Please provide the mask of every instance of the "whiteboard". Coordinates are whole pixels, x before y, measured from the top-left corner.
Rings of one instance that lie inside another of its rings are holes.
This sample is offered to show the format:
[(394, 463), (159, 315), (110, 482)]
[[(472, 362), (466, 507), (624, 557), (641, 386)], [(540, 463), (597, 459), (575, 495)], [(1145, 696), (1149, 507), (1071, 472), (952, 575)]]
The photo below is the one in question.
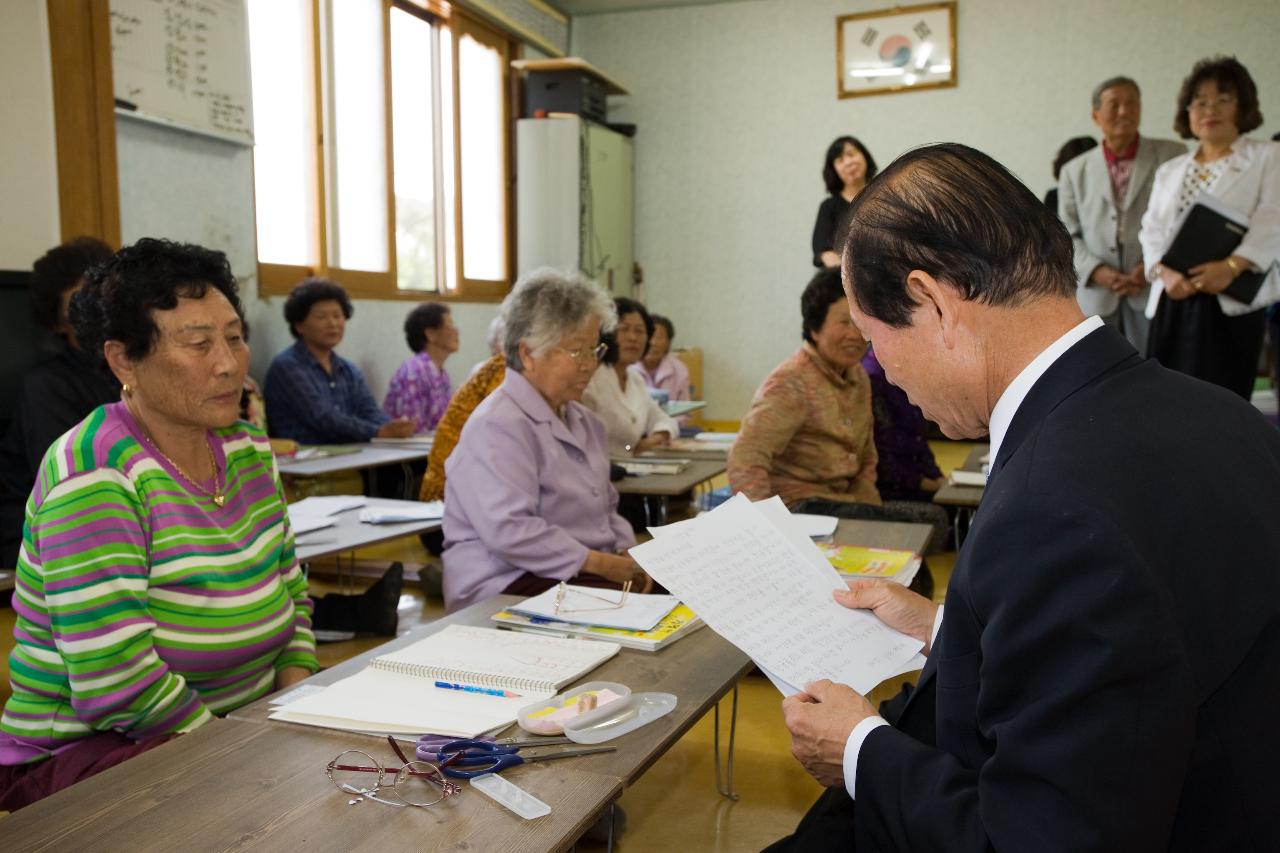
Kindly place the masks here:
[(142, 117), (248, 144), (253, 142), (251, 85), (247, 20), (244, 0), (110, 0), (111, 37), (116, 107)]

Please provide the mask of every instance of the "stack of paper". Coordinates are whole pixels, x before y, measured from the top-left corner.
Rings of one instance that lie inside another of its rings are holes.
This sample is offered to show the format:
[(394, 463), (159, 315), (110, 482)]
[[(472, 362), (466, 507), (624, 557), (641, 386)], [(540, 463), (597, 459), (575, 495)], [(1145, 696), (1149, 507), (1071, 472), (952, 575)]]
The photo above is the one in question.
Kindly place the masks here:
[(621, 592), (566, 584), (560, 607), (556, 607), (557, 587), (493, 615), (492, 620), (505, 627), (545, 634), (607, 640), (631, 647), (652, 651), (662, 648), (705, 624), (673, 595), (628, 594), (621, 607), (611, 607), (609, 601), (619, 601)]
[(690, 459), (655, 457), (631, 457), (611, 460), (616, 465), (622, 467), (629, 476), (644, 476), (656, 474), (671, 475), (683, 472), (691, 463)]
[(950, 476), (951, 482), (960, 486), (985, 487), (986, 483), (986, 476), (983, 472), (978, 472), (959, 470), (954, 470)]
[(425, 502), (403, 501), (396, 501), (394, 505), (380, 504), (369, 506), (361, 510), (359, 518), (362, 523), (379, 524), (443, 519), (444, 505), (442, 501)]
[(513, 611), (537, 617), (579, 624), (588, 624), (637, 631), (650, 630), (680, 603), (675, 596), (652, 594), (628, 594), (620, 607), (611, 606), (610, 602), (620, 600), (622, 592), (576, 585), (566, 584), (560, 607), (555, 606), (559, 588), (555, 587), (511, 607)]
[(887, 626), (869, 612), (847, 609), (836, 602), (831, 593), (846, 586), (841, 577), (789, 514), (778, 497), (752, 505), (741, 493), (702, 517), (651, 530), (656, 538), (629, 551), (647, 572), (692, 608), (707, 624), (753, 659), (785, 695), (799, 692), (805, 684), (824, 678), (849, 685), (864, 695), (886, 678), (923, 667), (922, 643)]
[(738, 432), (704, 432), (697, 433), (694, 437), (694, 440), (706, 442), (716, 442), (733, 443), (737, 438)]
[(293, 455), (293, 461), (302, 461), (354, 454), (359, 452), (360, 447), (351, 445), (317, 445), (299, 448)]
[(560, 637), (576, 637), (608, 641), (631, 648), (647, 651), (656, 651), (703, 627), (705, 623), (685, 605), (679, 604), (651, 628), (646, 630), (633, 630), (560, 621), (559, 619), (533, 616), (508, 610), (501, 610), (490, 618), (501, 627), (522, 631)]
[(290, 524), (296, 536), (331, 526), (337, 522), (336, 516), (343, 512), (363, 506), (367, 502), (363, 496), (338, 495), (332, 496), (309, 497), (287, 506)]
[(431, 451), (434, 440), (434, 433), (424, 433), (406, 437), (374, 437), (370, 442), (375, 445)]

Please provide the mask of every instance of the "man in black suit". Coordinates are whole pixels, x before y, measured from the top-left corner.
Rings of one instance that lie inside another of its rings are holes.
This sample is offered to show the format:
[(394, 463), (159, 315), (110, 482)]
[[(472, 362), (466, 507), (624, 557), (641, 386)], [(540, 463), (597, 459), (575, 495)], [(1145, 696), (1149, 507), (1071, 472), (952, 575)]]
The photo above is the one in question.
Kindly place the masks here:
[(1280, 437), (1252, 408), (1226, 391), (1144, 361), (1120, 335), (1076, 307), (1071, 240), (1061, 224), (1002, 165), (959, 144), (910, 151), (881, 174), (855, 201), (843, 268), (854, 319), (893, 380), (951, 437), (991, 436), (993, 462), (988, 486), (941, 608), (896, 585), (866, 581), (835, 595), (845, 606), (871, 609), (884, 621), (925, 642), (929, 661), (914, 691), (886, 704), (890, 725), (850, 687), (823, 680), (783, 703), (796, 757), (828, 790), (779, 850), (1233, 851), (1275, 849), (1274, 809), (1280, 795), (1280, 586)]

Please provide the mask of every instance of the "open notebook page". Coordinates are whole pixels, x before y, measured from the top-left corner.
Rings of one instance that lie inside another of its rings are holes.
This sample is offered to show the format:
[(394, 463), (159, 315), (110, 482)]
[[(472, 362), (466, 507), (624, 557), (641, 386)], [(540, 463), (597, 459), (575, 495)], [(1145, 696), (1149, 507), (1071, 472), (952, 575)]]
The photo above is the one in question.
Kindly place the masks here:
[(888, 627), (869, 612), (846, 609), (834, 601), (831, 592), (844, 586), (843, 580), (795, 525), (778, 529), (778, 507), (755, 506), (740, 495), (695, 520), (672, 526), (653, 540), (629, 551), (645, 570), (692, 608), (706, 623), (766, 669), (783, 692), (797, 692), (806, 683), (824, 678), (846, 684), (865, 694), (883, 680), (913, 667), (923, 644)]

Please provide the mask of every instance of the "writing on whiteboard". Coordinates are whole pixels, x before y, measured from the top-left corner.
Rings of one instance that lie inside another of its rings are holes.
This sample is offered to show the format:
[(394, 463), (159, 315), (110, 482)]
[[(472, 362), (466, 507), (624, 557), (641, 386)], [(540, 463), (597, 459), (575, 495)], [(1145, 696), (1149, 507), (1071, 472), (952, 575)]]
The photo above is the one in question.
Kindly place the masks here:
[(111, 0), (111, 36), (116, 98), (146, 116), (167, 120), (187, 127), (252, 140), (252, 119), (247, 24), (243, 0)]

